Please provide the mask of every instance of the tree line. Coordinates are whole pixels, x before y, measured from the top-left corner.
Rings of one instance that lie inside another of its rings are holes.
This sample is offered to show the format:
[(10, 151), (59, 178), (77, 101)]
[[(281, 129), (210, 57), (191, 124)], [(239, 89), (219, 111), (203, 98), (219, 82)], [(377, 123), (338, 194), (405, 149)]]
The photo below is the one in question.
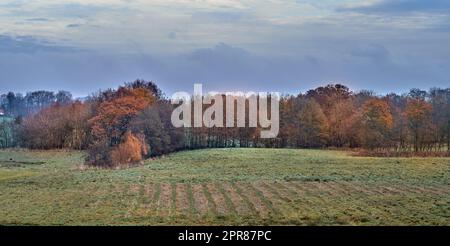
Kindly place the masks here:
[(2, 131), (12, 136), (6, 147), (20, 147), (34, 149), (67, 149), (86, 150), (88, 154), (86, 160), (88, 164), (103, 167), (125, 166), (138, 163), (145, 158), (187, 149), (233, 147), (306, 148), (360, 148), (375, 152), (403, 153), (426, 152), (433, 153), (450, 152), (450, 89), (431, 88), (428, 92), (413, 88), (409, 93), (398, 95), (393, 93), (381, 96), (369, 91), (352, 91), (344, 85), (332, 84), (295, 95), (283, 95), (280, 101), (280, 130), (277, 139), (260, 139), (261, 127), (189, 128), (176, 128), (172, 126), (171, 115), (175, 106), (163, 94), (156, 84), (150, 81), (137, 80), (114, 89), (110, 89), (93, 94), (84, 100), (74, 100), (69, 92), (61, 91), (57, 93), (42, 91), (28, 93), (24, 96), (10, 92), (0, 96), (0, 106), (12, 120), (0, 120), (0, 140)]

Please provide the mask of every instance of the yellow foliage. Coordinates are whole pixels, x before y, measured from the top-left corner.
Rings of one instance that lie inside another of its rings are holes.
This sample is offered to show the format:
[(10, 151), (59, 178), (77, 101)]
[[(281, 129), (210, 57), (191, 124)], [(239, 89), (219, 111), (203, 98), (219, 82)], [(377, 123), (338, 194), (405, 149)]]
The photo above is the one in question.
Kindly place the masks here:
[(147, 155), (147, 148), (142, 137), (135, 136), (135, 135), (128, 131), (124, 137), (124, 141), (113, 149), (111, 152), (111, 159), (113, 166), (121, 166), (140, 162), (143, 158), (143, 155)]

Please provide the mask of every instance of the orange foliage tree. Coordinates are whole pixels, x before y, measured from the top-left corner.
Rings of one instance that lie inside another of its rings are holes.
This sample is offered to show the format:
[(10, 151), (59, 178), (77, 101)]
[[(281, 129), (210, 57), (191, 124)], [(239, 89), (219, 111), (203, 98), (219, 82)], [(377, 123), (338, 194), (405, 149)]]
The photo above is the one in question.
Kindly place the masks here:
[[(142, 140), (138, 141), (139, 137), (135, 134), (128, 131), (129, 125), (132, 119), (138, 115), (142, 110), (151, 105), (156, 101), (156, 97), (152, 92), (145, 88), (138, 88), (120, 87), (109, 100), (101, 101), (98, 107), (96, 116), (90, 119), (93, 142), (89, 152), (88, 163), (101, 166), (109, 166), (117, 164), (124, 164), (125, 159), (134, 162), (142, 160), (142, 154), (147, 154)], [(125, 149), (129, 147), (134, 149), (125, 151)], [(136, 154), (137, 150), (141, 153), (140, 155)]]
[(364, 105), (363, 108), (362, 118), (364, 142), (365, 147), (372, 149), (377, 147), (386, 146), (385, 142), (387, 139), (389, 132), (393, 126), (393, 118), (391, 112), (390, 107), (387, 101), (377, 98), (368, 100)]
[(407, 103), (405, 113), (407, 119), (409, 123), (409, 127), (413, 135), (413, 139), (414, 151), (417, 152), (421, 149), (424, 138), (427, 133), (430, 126), (431, 113), (433, 109), (431, 104), (421, 98), (410, 98)]
[(57, 103), (34, 114), (24, 119), (21, 125), (20, 135), (21, 145), (28, 148), (37, 149), (67, 148), (80, 150), (87, 147), (89, 139), (89, 135), (87, 121), (91, 116), (89, 104), (84, 104), (78, 101), (63, 105)]

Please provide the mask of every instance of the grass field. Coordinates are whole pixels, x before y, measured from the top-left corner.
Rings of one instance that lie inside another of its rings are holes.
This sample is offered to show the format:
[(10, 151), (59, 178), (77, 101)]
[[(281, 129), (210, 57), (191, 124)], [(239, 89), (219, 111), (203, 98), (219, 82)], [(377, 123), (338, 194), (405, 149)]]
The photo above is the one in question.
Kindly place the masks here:
[(345, 152), (318, 150), (256, 149), (212, 149), (182, 152), (158, 159), (145, 161), (145, 165), (124, 170), (97, 170), (80, 168), (84, 157), (82, 152), (47, 151), (43, 152), (17, 151), (0, 151), (0, 225), (7, 225), (314, 225), (450, 225), (450, 158), (374, 158), (354, 157)]

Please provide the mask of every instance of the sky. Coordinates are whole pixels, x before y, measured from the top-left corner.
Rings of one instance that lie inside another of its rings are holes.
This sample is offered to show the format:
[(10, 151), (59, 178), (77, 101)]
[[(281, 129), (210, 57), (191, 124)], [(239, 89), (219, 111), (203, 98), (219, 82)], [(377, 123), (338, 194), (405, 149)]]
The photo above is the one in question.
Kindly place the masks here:
[(294, 94), (329, 83), (342, 83), (354, 90), (369, 89), (381, 94), (392, 92), (403, 93), (412, 88), (450, 87), (450, 1), (442, 0), (210, 0), (0, 0), (0, 94), (10, 91), (24, 92), (42, 89), (71, 91), (75, 96), (84, 96), (101, 89), (114, 88), (125, 82), (137, 79), (153, 80), (168, 95), (177, 91), (192, 91), (194, 83), (203, 83), (205, 91), (270, 91)]

